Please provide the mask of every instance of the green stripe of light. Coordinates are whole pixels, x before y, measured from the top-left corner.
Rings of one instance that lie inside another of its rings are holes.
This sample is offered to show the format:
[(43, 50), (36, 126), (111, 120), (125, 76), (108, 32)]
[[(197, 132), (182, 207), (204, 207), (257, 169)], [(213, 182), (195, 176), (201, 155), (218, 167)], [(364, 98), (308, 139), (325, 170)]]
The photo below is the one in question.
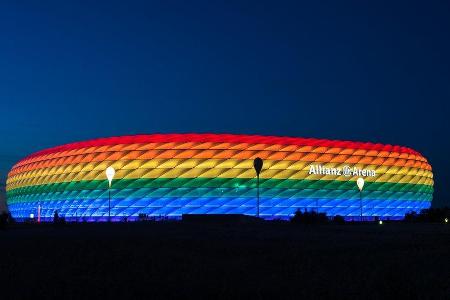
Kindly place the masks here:
[[(231, 179), (217, 178), (176, 178), (172, 179), (164, 178), (142, 178), (138, 179), (121, 179), (113, 181), (113, 187), (116, 197), (126, 197), (130, 195), (138, 198), (140, 193), (145, 193), (146, 197), (171, 197), (190, 196), (185, 193), (190, 189), (189, 194), (193, 197), (204, 197), (231, 196), (254, 197), (252, 188), (256, 187), (256, 179), (243, 179), (235, 178)], [(289, 197), (293, 196), (300, 197), (311, 197), (342, 198), (345, 191), (352, 193), (357, 191), (355, 181), (298, 180), (281, 179), (260, 179), (261, 197)], [(86, 197), (92, 198), (100, 195), (107, 190), (107, 181), (78, 181), (23, 187), (7, 191), (8, 203), (22, 197), (38, 197), (51, 194), (58, 198), (69, 193), (78, 192), (81, 198)], [(408, 198), (412, 198), (411, 194), (416, 194), (415, 198), (423, 199), (426, 194), (433, 195), (433, 186), (417, 184), (366, 182), (364, 193), (385, 197), (390, 194), (397, 199), (401, 198), (401, 193), (409, 194)], [(195, 194), (196, 188), (212, 188), (207, 192), (202, 191), (200, 196)], [(169, 187), (172, 192), (167, 192)], [(149, 188), (154, 190), (149, 192)]]

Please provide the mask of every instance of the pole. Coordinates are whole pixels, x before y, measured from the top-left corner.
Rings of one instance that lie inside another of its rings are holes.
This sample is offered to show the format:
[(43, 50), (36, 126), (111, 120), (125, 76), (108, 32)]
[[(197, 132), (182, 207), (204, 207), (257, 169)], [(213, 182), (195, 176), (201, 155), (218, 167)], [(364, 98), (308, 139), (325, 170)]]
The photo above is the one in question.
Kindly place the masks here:
[(259, 193), (259, 175), (257, 175), (257, 216), (259, 219), (259, 203), (260, 199), (258, 198), (260, 198)]
[(362, 190), (360, 190), (360, 220), (362, 223), (363, 219), (362, 206)]
[(108, 180), (108, 222), (111, 222), (111, 216), (110, 212), (111, 206), (110, 200), (111, 202), (111, 196), (110, 191), (113, 178), (115, 174), (115, 169), (111, 166), (110, 166), (106, 169), (105, 173)]
[(260, 200), (259, 191), (259, 176), (263, 166), (263, 161), (261, 158), (257, 157), (256, 157), (253, 162), (253, 165), (256, 172), (257, 178), (257, 211), (256, 215), (258, 219), (259, 217), (259, 204)]
[(108, 189), (109, 198), (108, 205), (108, 221), (111, 222), (110, 209), (110, 200), (111, 196), (110, 193), (110, 186)]

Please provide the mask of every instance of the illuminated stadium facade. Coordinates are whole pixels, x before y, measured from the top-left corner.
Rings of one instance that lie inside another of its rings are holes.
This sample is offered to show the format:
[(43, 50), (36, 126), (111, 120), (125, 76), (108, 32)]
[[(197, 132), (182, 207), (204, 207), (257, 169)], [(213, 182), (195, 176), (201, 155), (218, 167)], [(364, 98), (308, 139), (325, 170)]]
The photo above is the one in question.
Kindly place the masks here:
[(239, 214), (256, 215), (256, 176), (252, 159), (259, 157), (265, 161), (260, 176), (260, 216), (267, 219), (289, 218), (298, 210), (316, 210), (329, 216), (340, 215), (350, 219), (359, 220), (361, 203), (356, 181), (361, 176), (365, 181), (362, 197), (362, 210), (365, 220), (377, 216), (382, 218), (401, 219), (407, 212), (430, 208), (433, 191), (433, 176), (431, 167), (423, 156), (410, 148), (388, 145), (331, 140), (265, 136), (216, 134), (153, 134), (104, 138), (58, 146), (32, 154), (15, 164), (8, 175), (6, 191), (8, 207), (13, 216), (19, 220), (28, 219), (32, 214), (44, 221), (52, 220), (55, 210), (68, 220), (104, 221), (108, 220), (108, 183), (105, 173), (106, 167), (113, 166), (116, 171), (111, 188), (111, 220), (137, 219), (140, 214), (158, 217), (179, 217), (183, 214)]

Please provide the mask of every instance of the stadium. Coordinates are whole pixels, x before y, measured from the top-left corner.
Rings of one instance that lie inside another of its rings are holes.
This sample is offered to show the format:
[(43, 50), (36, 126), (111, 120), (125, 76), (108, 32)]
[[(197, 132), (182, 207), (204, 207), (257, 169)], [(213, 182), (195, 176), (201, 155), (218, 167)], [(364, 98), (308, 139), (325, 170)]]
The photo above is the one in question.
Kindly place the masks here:
[[(228, 134), (154, 134), (103, 138), (68, 144), (36, 152), (17, 162), (9, 172), (6, 187), (8, 208), (14, 218), (22, 221), (37, 216), (43, 221), (51, 221), (56, 211), (67, 220), (92, 221), (107, 221), (110, 214), (112, 221), (135, 220), (143, 215), (156, 217), (179, 218), (184, 214), (237, 214), (256, 215), (257, 180), (252, 161), (259, 156), (263, 161), (259, 188), (260, 198), (260, 216), (265, 219), (288, 219), (298, 210), (317, 211), (332, 216), (339, 215), (349, 219), (359, 220), (360, 213), (367, 220), (377, 217), (384, 219), (402, 219), (407, 212), (418, 211), (431, 206), (433, 190), (433, 176), (431, 166), (421, 154), (409, 148), (391, 145), (322, 139)], [(116, 171), (110, 186), (104, 171), (111, 165)], [(361, 194), (356, 183), (358, 178), (363, 178), (365, 183)]]

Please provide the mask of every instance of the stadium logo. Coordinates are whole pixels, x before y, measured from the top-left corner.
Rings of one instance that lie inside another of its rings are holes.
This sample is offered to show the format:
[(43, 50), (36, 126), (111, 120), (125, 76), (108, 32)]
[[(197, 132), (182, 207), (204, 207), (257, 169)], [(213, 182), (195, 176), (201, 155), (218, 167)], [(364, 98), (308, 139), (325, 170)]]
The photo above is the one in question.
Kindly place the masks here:
[(375, 177), (376, 175), (376, 171), (374, 170), (366, 169), (362, 169), (355, 167), (351, 167), (347, 165), (341, 168), (337, 167), (338, 168), (331, 167), (333, 168), (324, 167), (321, 165), (310, 165), (309, 174), (310, 175), (314, 174), (315, 175), (327, 175), (344, 176), (348, 177), (352, 176), (365, 177)]

